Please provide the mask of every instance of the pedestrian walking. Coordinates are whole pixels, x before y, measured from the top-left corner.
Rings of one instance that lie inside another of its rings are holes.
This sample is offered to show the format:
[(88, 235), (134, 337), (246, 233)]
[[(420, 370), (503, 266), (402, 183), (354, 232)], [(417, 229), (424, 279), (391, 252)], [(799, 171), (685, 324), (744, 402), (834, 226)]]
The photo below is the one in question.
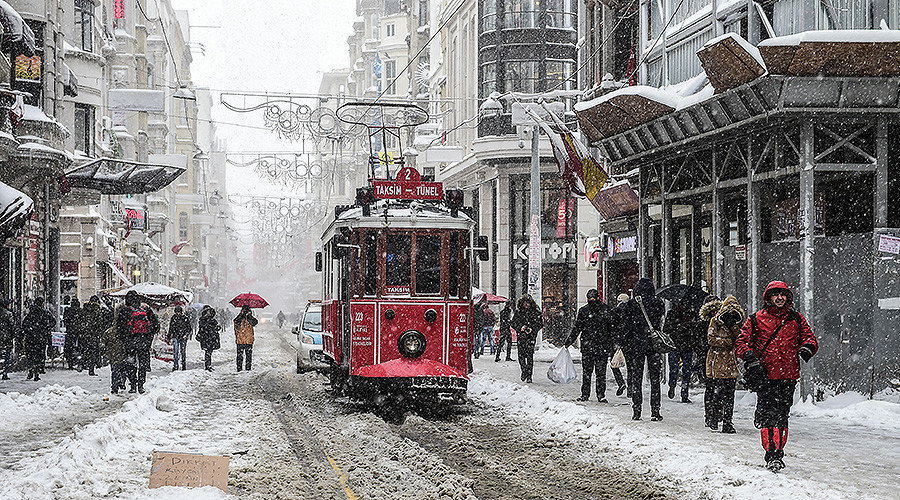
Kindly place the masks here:
[(612, 309), (600, 299), (598, 290), (592, 289), (587, 292), (587, 304), (579, 309), (571, 332), (565, 342), (566, 349), (575, 342), (581, 336), (582, 370), (582, 378), (581, 395), (577, 401), (588, 401), (590, 397), (592, 374), (596, 371), (596, 396), (599, 402), (608, 402), (605, 395), (606, 389), (606, 368), (615, 344), (615, 335)]
[(499, 314), (499, 337), (496, 351), (495, 362), (499, 362), (503, 348), (506, 346), (506, 361), (511, 361), (511, 356), (512, 338), (510, 325), (514, 310), (512, 298), (504, 304)]
[(177, 371), (180, 363), (181, 370), (186, 370), (186, 348), (187, 342), (192, 334), (192, 330), (190, 320), (183, 310), (181, 306), (174, 307), (174, 313), (170, 320), (169, 326), (166, 337), (167, 341), (173, 345), (173, 371)]
[[(622, 348), (621, 344), (622, 334), (620, 311), (619, 307), (630, 300), (630, 295), (626, 293), (621, 293), (616, 297), (617, 303), (616, 307), (612, 312), (612, 325), (615, 330), (614, 336), (616, 340), (615, 348), (610, 355), (610, 364), (617, 353), (616, 352)], [(620, 367), (610, 368), (618, 385), (616, 396), (620, 396), (625, 392), (627, 398), (631, 400), (631, 394), (624, 376)]]
[(67, 367), (70, 371), (74, 367), (78, 366), (78, 362), (80, 347), (77, 342), (81, 336), (82, 324), (81, 317), (82, 309), (79, 300), (73, 297), (70, 301), (63, 314), (63, 321), (66, 332), (63, 350), (64, 359)]
[(150, 307), (140, 302), (140, 298), (136, 292), (130, 290), (125, 296), (125, 305), (120, 316), (118, 325), (123, 337), (127, 340), (125, 345), (129, 356), (134, 360), (132, 371), (132, 384), (128, 392), (135, 392), (135, 384), (138, 393), (144, 393), (144, 384), (146, 380), (146, 373), (150, 371), (150, 350), (154, 336), (159, 332), (159, 322), (157, 317)]
[(245, 366), (247, 371), (251, 371), (252, 361), (252, 348), (254, 340), (254, 327), (258, 324), (258, 320), (253, 316), (251, 308), (245, 304), (234, 320), (234, 330), (237, 349), (236, 359), (237, 371), (241, 371), (243, 363), (246, 358)]
[(27, 356), (29, 369), (26, 380), (40, 381), (39, 376), (43, 371), (47, 348), (52, 330), (56, 325), (56, 320), (53, 316), (44, 306), (44, 297), (36, 297), (23, 320), (24, 337), (23, 341)]
[(470, 348), (474, 358), (477, 359), (481, 356), (481, 351), (480, 347), (482, 331), (485, 325), (484, 305), (486, 305), (486, 297), (482, 295), (482, 298), (477, 302), (473, 304), (473, 318), (472, 331), (470, 343)]
[(706, 334), (706, 326), (700, 318), (697, 310), (675, 302), (665, 317), (663, 330), (670, 335), (676, 349), (668, 353), (668, 398), (672, 400), (675, 396), (680, 373), (681, 383), (681, 403), (690, 403), (689, 394), (693, 365), (694, 352), (701, 343), (701, 337)]
[(82, 365), (87, 368), (90, 376), (96, 375), (95, 369), (99, 367), (100, 359), (100, 343), (104, 333), (107, 328), (106, 315), (101, 306), (99, 296), (93, 295), (83, 307), (80, 320), (81, 324), (79, 342), (78, 342), (81, 349)]
[(722, 433), (735, 433), (732, 418), (733, 414), (736, 380), (739, 375), (735, 350), (735, 343), (747, 314), (734, 296), (727, 296), (724, 301), (714, 298), (702, 306), (699, 315), (701, 319), (708, 322), (707, 336), (709, 348), (705, 366), (706, 382), (704, 402), (706, 426), (713, 430), (718, 430), (718, 423), (722, 422)]
[(518, 301), (516, 310), (510, 325), (517, 333), (517, 349), (519, 362), (521, 370), (521, 380), (527, 383), (532, 383), (534, 352), (538, 333), (543, 327), (542, 313), (531, 296), (526, 293)]
[(788, 436), (788, 418), (795, 388), (800, 375), (800, 359), (807, 363), (818, 350), (818, 343), (804, 316), (793, 309), (793, 294), (783, 281), (771, 281), (763, 293), (764, 307), (747, 318), (735, 343), (735, 353), (745, 361), (745, 377), (749, 388), (757, 390), (757, 404), (754, 421), (756, 427), (761, 430), (761, 440), (765, 453), (766, 467), (775, 473), (783, 468), (784, 449)]
[(205, 370), (212, 371), (212, 351), (220, 349), (220, 337), (219, 333), (221, 328), (216, 318), (216, 312), (211, 306), (205, 305), (201, 311), (199, 319), (197, 338), (201, 348), (204, 352), (205, 364)]
[(111, 376), (111, 394), (117, 394), (120, 389), (124, 389), (127, 380), (134, 388), (135, 384), (132, 372), (132, 367), (129, 363), (126, 346), (127, 339), (124, 331), (120, 331), (118, 326), (125, 307), (123, 304), (116, 307), (113, 316), (113, 320), (109, 327), (103, 331), (103, 341), (110, 366)]
[(661, 327), (664, 313), (664, 303), (655, 296), (655, 288), (651, 279), (645, 277), (638, 280), (633, 291), (633, 297), (618, 308), (617, 312), (620, 322), (623, 354), (626, 360), (628, 387), (632, 395), (633, 420), (641, 420), (643, 395), (642, 386), (644, 366), (646, 362), (650, 384), (651, 421), (661, 421), (661, 395), (660, 391), (662, 364), (662, 355), (654, 351), (650, 337), (650, 328), (657, 329)]
[(0, 299), (0, 357), (2, 357), (2, 380), (9, 380), (8, 371), (11, 364), (14, 353), (14, 344), (18, 334), (16, 322), (14, 313), (9, 309), (9, 302), (5, 299)]
[(277, 315), (276, 316), (276, 322), (279, 329), (283, 327), (284, 323), (285, 323), (286, 317), (283, 311), (279, 311)]
[(476, 357), (483, 355), (486, 342), (490, 347), (490, 354), (494, 354), (495, 348), (493, 338), (493, 328), (496, 321), (496, 317), (493, 312), (489, 307), (486, 301), (482, 307), (482, 326), (478, 340), (477, 351), (478, 351)]

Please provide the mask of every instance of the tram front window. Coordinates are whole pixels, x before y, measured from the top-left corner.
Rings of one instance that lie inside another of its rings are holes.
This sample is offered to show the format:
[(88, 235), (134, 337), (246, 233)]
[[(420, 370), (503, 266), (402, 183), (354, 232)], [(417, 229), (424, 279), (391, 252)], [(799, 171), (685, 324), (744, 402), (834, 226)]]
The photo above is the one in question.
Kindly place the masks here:
[(415, 292), (419, 295), (436, 295), (441, 293), (441, 235), (416, 235), (416, 256), (415, 260), (416, 274), (416, 279)]
[(411, 272), (411, 262), (410, 258), (412, 243), (412, 236), (405, 234), (388, 234), (386, 240), (386, 293), (391, 294), (410, 294)]

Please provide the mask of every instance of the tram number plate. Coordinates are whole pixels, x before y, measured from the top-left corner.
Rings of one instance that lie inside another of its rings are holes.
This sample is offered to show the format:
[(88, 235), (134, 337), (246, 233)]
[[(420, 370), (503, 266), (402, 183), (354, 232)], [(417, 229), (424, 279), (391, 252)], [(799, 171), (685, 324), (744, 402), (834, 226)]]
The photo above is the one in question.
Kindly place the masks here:
[(396, 181), (379, 181), (375, 180), (373, 184), (375, 197), (379, 199), (392, 199), (413, 200), (417, 199), (432, 200), (441, 200), (443, 197), (443, 187), (442, 183), (436, 182)]

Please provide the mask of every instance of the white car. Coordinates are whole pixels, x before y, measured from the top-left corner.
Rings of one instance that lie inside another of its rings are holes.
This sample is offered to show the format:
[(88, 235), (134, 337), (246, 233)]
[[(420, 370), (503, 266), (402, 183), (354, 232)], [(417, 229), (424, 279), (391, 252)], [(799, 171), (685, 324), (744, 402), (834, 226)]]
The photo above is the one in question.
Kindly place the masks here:
[(296, 348), (296, 368), (298, 374), (306, 369), (312, 369), (325, 366), (322, 341), (322, 327), (321, 304), (313, 302), (309, 302), (299, 324), (291, 329), (297, 338)]

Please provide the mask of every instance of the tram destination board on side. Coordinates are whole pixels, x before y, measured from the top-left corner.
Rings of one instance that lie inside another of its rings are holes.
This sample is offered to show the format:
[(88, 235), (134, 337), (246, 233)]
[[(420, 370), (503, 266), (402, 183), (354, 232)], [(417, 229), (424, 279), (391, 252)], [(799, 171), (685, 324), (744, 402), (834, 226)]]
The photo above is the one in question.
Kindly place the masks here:
[(374, 180), (373, 185), (375, 198), (380, 199), (423, 200), (441, 200), (443, 197), (443, 186), (441, 182), (400, 181)]

